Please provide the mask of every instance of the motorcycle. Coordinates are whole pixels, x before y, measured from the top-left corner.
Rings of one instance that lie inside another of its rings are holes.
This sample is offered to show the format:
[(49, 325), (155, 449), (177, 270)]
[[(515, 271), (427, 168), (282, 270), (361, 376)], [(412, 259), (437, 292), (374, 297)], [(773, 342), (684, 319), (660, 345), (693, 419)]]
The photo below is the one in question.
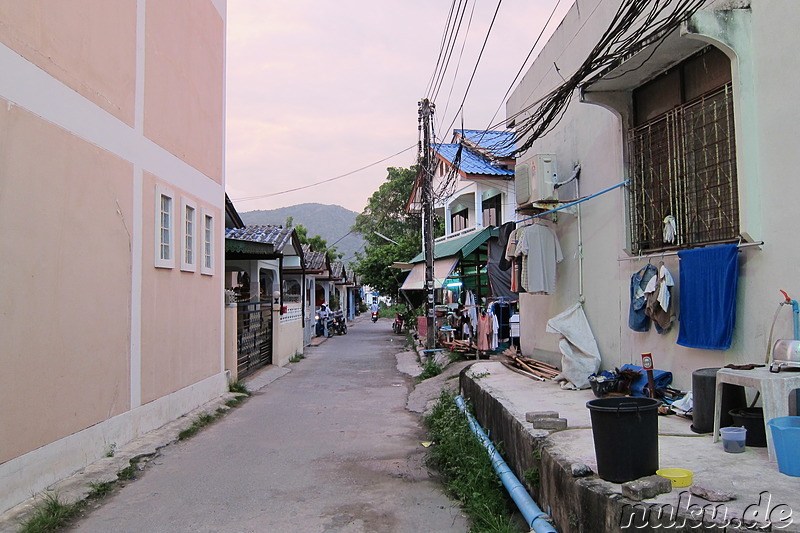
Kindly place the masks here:
[(397, 313), (394, 321), (392, 325), (392, 329), (395, 334), (399, 334), (402, 333), (404, 325), (404, 318), (402, 313)]
[(339, 312), (334, 316), (333, 323), (333, 329), (335, 333), (339, 335), (343, 335), (347, 334), (347, 327), (346, 320), (343, 313)]
[(377, 322), (378, 318), (378, 313), (377, 311), (373, 311), (372, 313), (372, 317), (371, 318), (373, 323)]

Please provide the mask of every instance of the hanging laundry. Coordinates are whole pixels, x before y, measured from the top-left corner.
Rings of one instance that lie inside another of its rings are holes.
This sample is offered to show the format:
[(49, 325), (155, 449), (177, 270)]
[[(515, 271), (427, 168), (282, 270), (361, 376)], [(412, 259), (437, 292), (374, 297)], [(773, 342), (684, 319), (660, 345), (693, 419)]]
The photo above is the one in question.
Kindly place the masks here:
[(638, 332), (646, 332), (650, 330), (651, 319), (647, 314), (645, 289), (652, 278), (657, 275), (658, 269), (653, 265), (648, 263), (632, 275), (631, 279), (630, 292), (631, 303), (629, 313), (629, 328)]
[[(499, 244), (503, 251), (506, 251), (511, 240), (511, 236), (515, 233), (516, 223), (514, 222), (505, 222), (499, 229)], [(499, 267), (503, 272), (508, 270), (512, 267), (513, 254), (509, 258), (507, 254), (503, 254), (499, 261)]]
[(674, 318), (674, 314), (670, 308), (670, 293), (671, 289), (674, 285), (674, 281), (668, 269), (662, 264), (658, 269), (657, 275), (652, 276), (644, 290), (646, 297), (646, 302), (645, 307), (646, 315), (654, 321), (658, 334), (664, 334), (669, 330)]
[(497, 315), (493, 313), (491, 314), (492, 322), (492, 327), (490, 345), (490, 349), (494, 351), (498, 349), (499, 345), (499, 324)]
[(739, 272), (738, 249), (736, 243), (679, 251), (681, 292), (680, 305), (680, 327), (677, 344), (687, 347), (714, 350), (724, 350), (730, 347), (734, 328), (736, 311), (736, 298)]
[(518, 240), (515, 253), (522, 256), (523, 260), (521, 271), (521, 288), (530, 293), (552, 294), (556, 293), (556, 264), (564, 260), (557, 236), (552, 229), (541, 223), (536, 223), (520, 229), (517, 234)]
[(476, 342), (478, 351), (489, 351), (489, 335), (491, 335), (492, 327), (492, 323), (491, 319), (485, 311), (480, 314), (478, 318), (477, 327), (477, 337)]

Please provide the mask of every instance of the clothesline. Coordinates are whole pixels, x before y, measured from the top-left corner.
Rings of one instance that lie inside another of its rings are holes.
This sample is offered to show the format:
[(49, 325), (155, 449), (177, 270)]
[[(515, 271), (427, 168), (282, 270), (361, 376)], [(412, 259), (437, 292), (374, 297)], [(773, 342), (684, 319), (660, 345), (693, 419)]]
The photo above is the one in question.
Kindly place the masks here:
[(562, 210), (589, 200), (625, 185), (629, 184), (631, 180), (626, 180), (604, 190), (574, 201), (565, 204), (547, 211), (542, 212), (523, 219), (516, 222), (519, 223), (538, 218), (548, 214)]
[[(679, 251), (675, 250), (675, 251), (664, 252), (645, 255), (639, 255), (627, 257), (619, 258), (618, 259), (619, 262), (624, 261), (631, 261), (636, 260), (647, 259), (660, 258), (670, 256), (678, 256)], [(738, 248), (745, 248), (755, 246), (763, 246), (765, 241), (757, 241), (759, 242), (745, 243), (738, 244)]]

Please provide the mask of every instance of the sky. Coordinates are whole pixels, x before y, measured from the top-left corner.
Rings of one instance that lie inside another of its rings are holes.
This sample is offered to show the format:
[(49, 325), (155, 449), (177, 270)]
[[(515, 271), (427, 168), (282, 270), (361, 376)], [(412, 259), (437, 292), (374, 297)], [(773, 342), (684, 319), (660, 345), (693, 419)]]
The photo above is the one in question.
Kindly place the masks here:
[[(360, 213), (373, 193), (385, 181), (388, 167), (409, 167), (416, 162), (418, 137), (418, 101), (429, 95), (452, 0), (405, 0), (392, 2), (376, 0), (290, 0), (229, 0), (227, 6), (226, 192), (240, 213), (260, 209), (272, 209), (310, 202), (335, 205)], [(498, 0), (473, 0), (468, 3), (461, 31), (438, 94), (434, 119), (437, 140), (450, 141), (453, 127), (468, 129), (485, 129), (505, 119), (504, 97), (523, 64), (530, 51), (549, 16), (554, 13), (536, 52), (562, 19), (574, 0)], [(478, 58), (496, 9), (498, 14), (479, 62)], [(463, 114), (455, 115), (464, 100)]]

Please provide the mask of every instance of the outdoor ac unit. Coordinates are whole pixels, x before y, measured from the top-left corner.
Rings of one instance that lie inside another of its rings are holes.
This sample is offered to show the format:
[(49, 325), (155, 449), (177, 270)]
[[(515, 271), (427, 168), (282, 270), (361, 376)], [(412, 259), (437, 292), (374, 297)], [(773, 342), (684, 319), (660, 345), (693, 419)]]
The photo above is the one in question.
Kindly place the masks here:
[(527, 205), (542, 200), (557, 200), (554, 185), (557, 181), (557, 164), (555, 155), (549, 154), (539, 154), (524, 162), (517, 164), (515, 168), (515, 185), (516, 201), (518, 206)]

